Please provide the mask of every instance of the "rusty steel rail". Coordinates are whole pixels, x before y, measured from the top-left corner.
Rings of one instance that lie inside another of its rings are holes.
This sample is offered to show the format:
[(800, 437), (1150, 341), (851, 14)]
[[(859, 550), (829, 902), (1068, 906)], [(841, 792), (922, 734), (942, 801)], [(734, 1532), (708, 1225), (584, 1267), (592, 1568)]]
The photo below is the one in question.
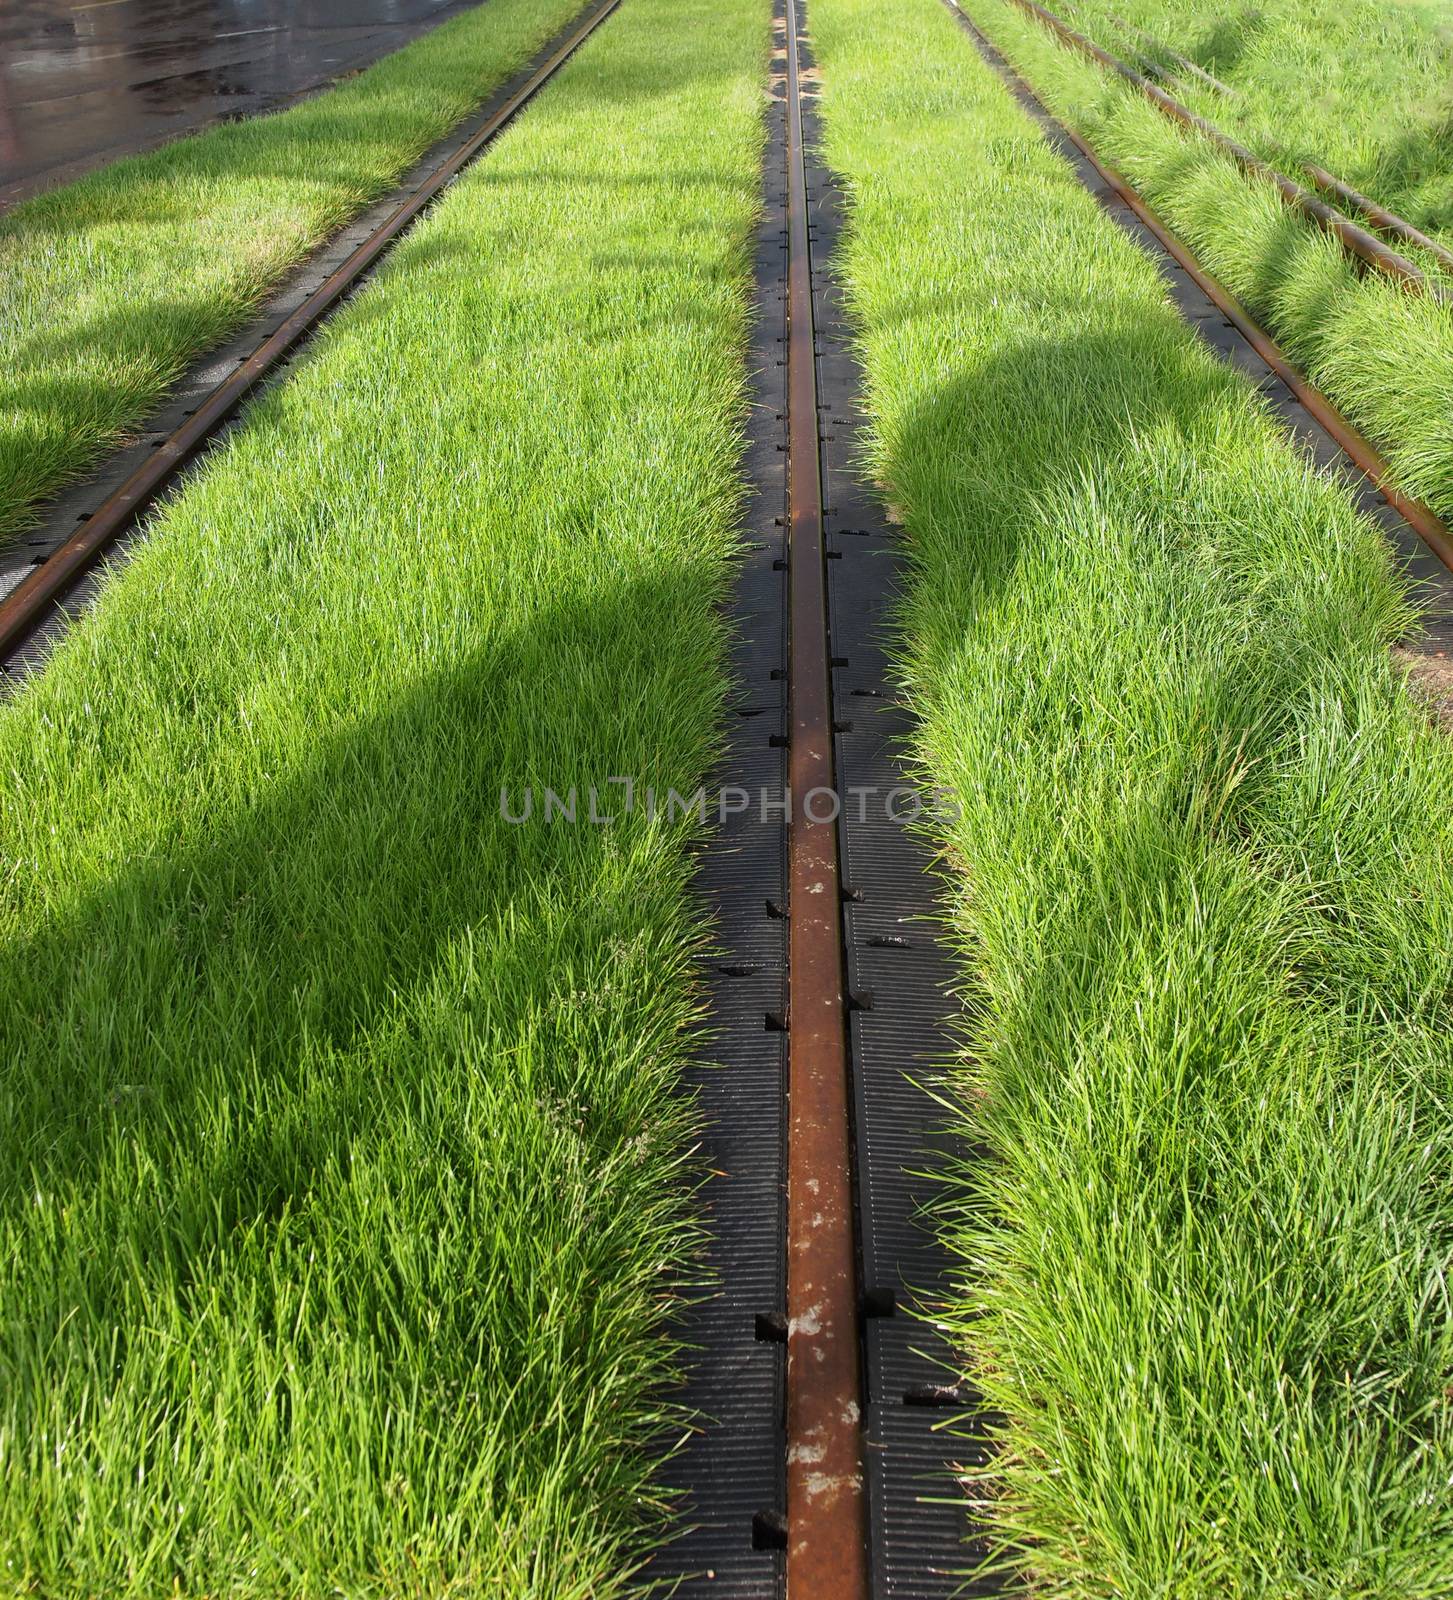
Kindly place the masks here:
[(1335, 195), (1346, 204), (1361, 212), (1373, 226), (1383, 232), (1391, 234), (1428, 252), (1446, 269), (1453, 272), (1453, 252), (1402, 218), (1314, 163), (1303, 162), (1303, 169), (1319, 187)]
[(1453, 533), (1426, 503), (1401, 494), (1382, 455), (1286, 357), (1274, 341), (1215, 278), (1209, 274), (1120, 173), (1101, 160), (1090, 144), (1051, 112), (1020, 72), (1000, 53), (955, 0), (944, 0), (945, 5), (985, 52), (991, 52), (1047, 121), (1075, 146), (1119, 200), (1135, 214), (1165, 250), (1180, 265), (1346, 455), (1447, 567), (1453, 570)]
[(796, 0), (786, 0), (789, 537), (788, 788), (792, 809), (789, 830), (787, 1256), (787, 1600), (867, 1600), (869, 1589), (862, 1421), (862, 1379), (851, 1131), (851, 1094), (830, 675), (830, 655), (814, 323)]
[(1232, 157), (1246, 173), (1271, 182), (1286, 205), (1311, 219), (1335, 238), (1356, 261), (1444, 304), (1453, 300), (1453, 294), (1428, 278), (1412, 261), (1275, 168), (1191, 110), (1133, 68), (1078, 31), (1035, 0), (1013, 0), (1061, 40), (1138, 89), (1166, 116), (1199, 134)]
[(560, 43), (488, 120), (422, 183), (255, 351), (207, 397), (56, 551), (0, 601), (0, 663), (6, 660), (51, 617), (72, 588), (128, 529), (299, 342), (329, 315), (438, 195), (502, 131), (584, 41), (617, 7), (622, 0), (605, 0), (582, 17)]

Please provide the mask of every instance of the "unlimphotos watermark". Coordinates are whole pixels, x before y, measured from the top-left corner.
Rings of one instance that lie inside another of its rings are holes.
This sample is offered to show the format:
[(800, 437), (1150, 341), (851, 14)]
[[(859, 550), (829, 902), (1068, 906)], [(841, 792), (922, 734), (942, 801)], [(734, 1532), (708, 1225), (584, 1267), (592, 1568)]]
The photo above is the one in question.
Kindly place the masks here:
[(878, 815), (896, 823), (927, 821), (942, 825), (958, 822), (962, 812), (952, 791), (943, 788), (923, 789), (913, 786), (850, 786), (844, 790), (819, 786), (806, 791), (797, 807), (790, 788), (765, 785), (754, 790), (728, 785), (712, 790), (703, 785), (685, 794), (670, 786), (663, 793), (630, 777), (608, 777), (603, 785), (500, 789), (500, 815), (507, 824), (520, 825), (533, 821), (554, 825), (608, 825), (627, 815), (642, 811), (650, 822), (695, 818), (703, 825), (714, 818), (719, 825), (739, 816), (763, 823), (792, 822), (800, 816), (814, 823), (829, 823), (845, 815), (861, 824)]

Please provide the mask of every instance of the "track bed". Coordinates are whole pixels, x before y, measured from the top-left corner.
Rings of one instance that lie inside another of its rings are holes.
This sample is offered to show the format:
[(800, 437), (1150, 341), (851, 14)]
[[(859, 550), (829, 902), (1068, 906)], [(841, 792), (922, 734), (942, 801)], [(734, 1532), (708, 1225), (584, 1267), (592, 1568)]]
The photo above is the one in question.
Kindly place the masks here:
[[(1441, 812), (1449, 747), (1388, 673), (1388, 646), (1432, 664), (1453, 646), (1447, 532), (1116, 172), (1056, 122), (982, 32), (927, 0), (777, 0), (759, 135), (769, 18), (762, 0), (607, 0), (573, 22), (406, 198), (363, 223), (349, 258), (214, 359), (134, 455), (54, 507), (29, 576), (0, 608), (12, 691), (0, 712), (10, 862), (4, 1005), (4, 1369), (12, 1545), (31, 1584), (62, 1596), (126, 1569), (133, 1593), (507, 1592), (574, 1600), (647, 1591), (753, 1600), (935, 1600), (1022, 1590), (1082, 1597), (1270, 1591), (1291, 1572), (1354, 1573), (1364, 1592), (1432, 1595), (1453, 1536), (1432, 1495), (1398, 1499), (1398, 1473), (1437, 1475), (1445, 1180), (1453, 1166), (1443, 1034), (1453, 908)], [(1369, 1546), (1339, 1513), (1346, 1504), (1419, 1535)]]

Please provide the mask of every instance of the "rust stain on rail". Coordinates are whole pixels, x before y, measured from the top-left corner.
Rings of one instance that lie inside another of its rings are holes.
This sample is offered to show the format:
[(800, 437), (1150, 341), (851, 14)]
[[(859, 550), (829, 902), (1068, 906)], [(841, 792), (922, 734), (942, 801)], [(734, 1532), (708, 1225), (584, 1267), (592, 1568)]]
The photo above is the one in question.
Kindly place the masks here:
[(789, 1107), (787, 1206), (787, 1600), (866, 1600), (869, 1591), (861, 1406), (861, 1362), (851, 1142), (849, 1065), (837, 828), (835, 819), (830, 666), (814, 332), (796, 0), (787, 0), (788, 199), (789, 675), (790, 732), (788, 766), (793, 809), (789, 838)]
[(329, 314), (450, 181), (492, 141), (591, 33), (615, 10), (622, 0), (605, 0), (581, 19), (555, 49), (482, 126), (389, 217), (222, 383), (210, 392), (200, 406), (101, 505), (69, 539), (0, 602), (0, 663), (8, 659), (52, 613), (69, 591), (131, 525), (299, 341)]

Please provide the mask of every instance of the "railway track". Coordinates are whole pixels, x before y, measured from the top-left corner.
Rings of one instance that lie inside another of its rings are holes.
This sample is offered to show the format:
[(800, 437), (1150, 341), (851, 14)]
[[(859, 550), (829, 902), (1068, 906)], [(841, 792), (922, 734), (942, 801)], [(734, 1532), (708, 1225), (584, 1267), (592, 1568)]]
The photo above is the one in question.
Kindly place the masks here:
[[(1379, 233), (1390, 235), (1425, 252), (1445, 270), (1453, 270), (1453, 252), (1427, 234), (1316, 163), (1303, 160), (1301, 168), (1317, 187), (1359, 213)], [(1135, 35), (1148, 50), (1148, 61), (1165, 60), (1227, 100), (1239, 100), (1239, 92), (1155, 36), (1109, 12), (1109, 21), (1124, 33)], [(1040, 18), (1055, 29), (1064, 42), (1078, 45), (1078, 37), (1047, 12)], [(1137, 81), (1118, 61), (1114, 69), (1129, 82)], [(1224, 145), (1240, 158), (1244, 148), (1224, 139)], [(1182, 107), (1173, 114), (1177, 120), (1183, 120), (1191, 114)], [(1104, 62), (1115, 62), (1115, 58), (1105, 53)], [(1157, 105), (1168, 108), (1157, 99)]]
[(901, 546), (878, 496), (855, 471), (860, 379), (831, 262), (844, 211), (832, 177), (816, 159), (812, 63), (800, 0), (780, 4), (761, 229), (757, 239), (754, 391), (747, 457), (753, 538), (733, 600), (736, 731), (715, 781), (752, 798), (702, 855), (698, 883), (719, 935), (706, 975), (716, 1038), (694, 1084), (706, 1112), (713, 1244), (683, 1333), (699, 1351), (684, 1398), (706, 1420), (674, 1467), (687, 1531), (647, 1569), (692, 1593), (816, 1600), (995, 1592), (964, 1581), (976, 1560), (967, 1501), (956, 1489), (955, 1470), (984, 1456), (974, 1421), (951, 1436), (944, 1423), (976, 1415), (976, 1397), (958, 1385), (949, 1343), (925, 1315), (946, 1295), (951, 1264), (928, 1215), (936, 1190), (922, 1172), (967, 1158), (939, 1103), (953, 1046), (952, 960), (933, 929), (936, 881), (926, 845), (912, 830), (901, 751), (907, 713), (895, 702), (886, 639)]
[(1113, 13), (1109, 13), (1109, 19), (1114, 26), (1125, 33), (1135, 35), (1147, 52), (1145, 59), (1150, 62), (1169, 61), (1179, 73), (1193, 77), (1218, 94), (1230, 99), (1238, 98), (1238, 91), (1208, 72), (1198, 64), (1145, 30), (1124, 20)]
[(1389, 210), (1315, 163), (1303, 163), (1303, 169), (1318, 186), (1358, 211), (1379, 231), (1393, 235), (1421, 249), (1438, 262), (1445, 271), (1453, 271), (1453, 252), (1415, 227), (1397, 214)]
[[(983, 1547), (954, 1474), (987, 1458), (981, 1400), (955, 1377), (954, 1353), (922, 1313), (948, 1288), (949, 1265), (925, 1215), (934, 1195), (922, 1172), (972, 1157), (943, 1130), (932, 1095), (949, 1089), (933, 1068), (951, 1057), (951, 961), (932, 935), (933, 881), (923, 845), (900, 821), (846, 805), (831, 821), (797, 815), (774, 830), (755, 815), (734, 817), (701, 863), (700, 886), (721, 934), (707, 974), (718, 1037), (695, 1085), (707, 1109), (714, 1245), (686, 1331), (700, 1352), (686, 1398), (706, 1421), (678, 1464), (687, 1532), (647, 1570), (681, 1583), (681, 1593), (806, 1599), (999, 1593), (998, 1579), (971, 1576)], [(906, 714), (895, 704), (884, 640), (900, 547), (877, 496), (853, 471), (860, 381), (830, 264), (842, 207), (831, 176), (815, 162), (810, 52), (793, 0), (781, 20), (762, 232), (758, 239), (755, 421), (749, 442), (754, 539), (734, 601), (737, 732), (717, 780), (754, 795), (847, 794), (899, 785)], [(1436, 515), (1394, 489), (1379, 456), (1159, 223), (1137, 194), (1056, 121), (952, 0), (945, 0), (983, 55), (1104, 206), (1160, 262), (1180, 310), (1226, 361), (1243, 369), (1323, 469), (1352, 476), (1359, 501), (1436, 600), (1421, 648), (1453, 649), (1453, 543)]]
[[(896, 559), (893, 529), (851, 468), (859, 376), (826, 260), (841, 219), (839, 197), (811, 152), (812, 98), (800, 3), (779, 0), (775, 95), (757, 278), (759, 309), (753, 473), (761, 541), (744, 565), (737, 603), (740, 731), (722, 778), (752, 795), (753, 806), (702, 863), (702, 887), (721, 929), (724, 951), (709, 965), (726, 1071), (703, 1071), (697, 1086), (713, 1129), (715, 1239), (691, 1333), (704, 1351), (686, 1399), (710, 1419), (681, 1464), (696, 1527), (652, 1566), (706, 1592), (842, 1600), (891, 1593), (930, 1596), (959, 1592), (966, 1561), (963, 1508), (953, 1503), (953, 1470), (967, 1448), (939, 1427), (971, 1402), (953, 1383), (947, 1342), (913, 1312), (946, 1286), (948, 1258), (919, 1212), (931, 1196), (915, 1174), (938, 1146), (946, 1162), (956, 1152), (940, 1125), (938, 1064), (950, 1057), (950, 961), (922, 923), (934, 910), (929, 854), (911, 831), (883, 633)], [(37, 667), (143, 528), (148, 511), (230, 430), (242, 409), (357, 290), (453, 179), (481, 154), (621, 1), (596, 0), (388, 200), (343, 231), (230, 345), (202, 359), (139, 443), (57, 497), (15, 553), (20, 576), (0, 598), (0, 672), (15, 683)], [(839, 794), (873, 794), (841, 813)], [(882, 803), (896, 789), (901, 815)]]
[[(974, 1561), (968, 1501), (954, 1495), (955, 1469), (982, 1458), (984, 1422), (978, 1397), (956, 1380), (953, 1352), (930, 1318), (951, 1266), (927, 1215), (935, 1190), (921, 1172), (971, 1158), (942, 1124), (943, 1066), (952, 1056), (952, 959), (933, 934), (934, 876), (898, 751), (908, 722), (894, 695), (886, 628), (902, 550), (879, 497), (855, 472), (860, 380), (831, 260), (842, 217), (841, 197), (815, 156), (811, 54), (800, 0), (781, 0), (757, 268), (753, 412), (747, 447), (754, 537), (734, 594), (735, 732), (716, 780), (745, 798), (699, 863), (699, 886), (719, 933), (704, 974), (716, 1026), (711, 1059), (694, 1081), (706, 1114), (712, 1242), (683, 1331), (699, 1351), (684, 1398), (705, 1420), (676, 1464), (688, 1531), (651, 1564), (648, 1575), (680, 1581), (678, 1592), (836, 1600), (994, 1593), (991, 1582), (964, 1583)], [(247, 399), (357, 286), (449, 181), (486, 146), (620, 1), (602, 0), (558, 40), (444, 162), (381, 224), (0, 604), (0, 657), (23, 668), (84, 594), (80, 587)], [(984, 56), (1114, 217), (1160, 256), (1180, 308), (1222, 355), (1250, 372), (1276, 409), (1326, 466), (1358, 468), (1363, 503), (1429, 584), (1442, 584), (1448, 644), (1453, 642), (1453, 541), (1429, 508), (1396, 494), (1380, 458), (1164, 229), (1138, 195), (1053, 118), (952, 0), (945, 0)]]
[(119, 554), (147, 512), (194, 460), (218, 442), (245, 402), (295, 357), (300, 347), (354, 294), (457, 176), (482, 154), (585, 41), (616, 9), (621, 0), (594, 0), (471, 118), (426, 156), (404, 184), (326, 246), (270, 304), (270, 308), (226, 346), (202, 359), (140, 440), (91, 477), (61, 493), (41, 513), (41, 523), (11, 551), (0, 552), (0, 675), (13, 678), (42, 662), (56, 635), (91, 602), (97, 568)]
[(1283, 423), (1326, 471), (1351, 472), (1361, 509), (1383, 528), (1398, 555), (1433, 600), (1428, 627), (1430, 643), (1441, 650), (1453, 644), (1453, 535), (1429, 506), (1398, 491), (1383, 456), (1289, 360), (1274, 341), (1168, 229), (1129, 181), (1102, 161), (1084, 139), (1060, 122), (955, 0), (943, 2), (976, 49), (1108, 213), (1156, 260), (1183, 315), (1219, 354), (1251, 376)]
[[(1197, 133), (1230, 156), (1246, 172), (1272, 184), (1285, 206), (1306, 216), (1331, 235), (1361, 268), (1369, 268), (1446, 305), (1453, 301), (1453, 294), (1431, 279), (1414, 263), (1206, 120), (1036, 0), (1014, 0), (1017, 5), (1047, 29), (1061, 44), (1082, 54), (1138, 90), (1167, 118)], [(1400, 219), (1364, 198), (1318, 167), (1308, 172), (1319, 185), (1358, 205), (1375, 225), (1387, 227), (1407, 241), (1430, 247), (1441, 258), (1441, 248)]]
[[(1379, 233), (1391, 235), (1424, 251), (1446, 271), (1453, 270), (1453, 252), (1427, 234), (1316, 163), (1304, 160), (1299, 166), (1317, 187), (1359, 213)], [(1193, 77), (1225, 100), (1239, 100), (1239, 92), (1154, 35), (1109, 12), (1109, 21), (1125, 34), (1133, 34), (1149, 52), (1141, 62), (1154, 77), (1156, 61), (1169, 61), (1179, 73)], [(1080, 49), (1080, 37), (1046, 12), (1040, 19), (1053, 28), (1064, 42)], [(1138, 79), (1107, 52), (1101, 55), (1102, 64), (1115, 63), (1116, 73), (1134, 83)], [(1183, 121), (1191, 114), (1182, 107), (1172, 115)], [(1243, 154), (1243, 147), (1224, 141), (1234, 154)], [(1167, 109), (1158, 98), (1155, 103)]]

